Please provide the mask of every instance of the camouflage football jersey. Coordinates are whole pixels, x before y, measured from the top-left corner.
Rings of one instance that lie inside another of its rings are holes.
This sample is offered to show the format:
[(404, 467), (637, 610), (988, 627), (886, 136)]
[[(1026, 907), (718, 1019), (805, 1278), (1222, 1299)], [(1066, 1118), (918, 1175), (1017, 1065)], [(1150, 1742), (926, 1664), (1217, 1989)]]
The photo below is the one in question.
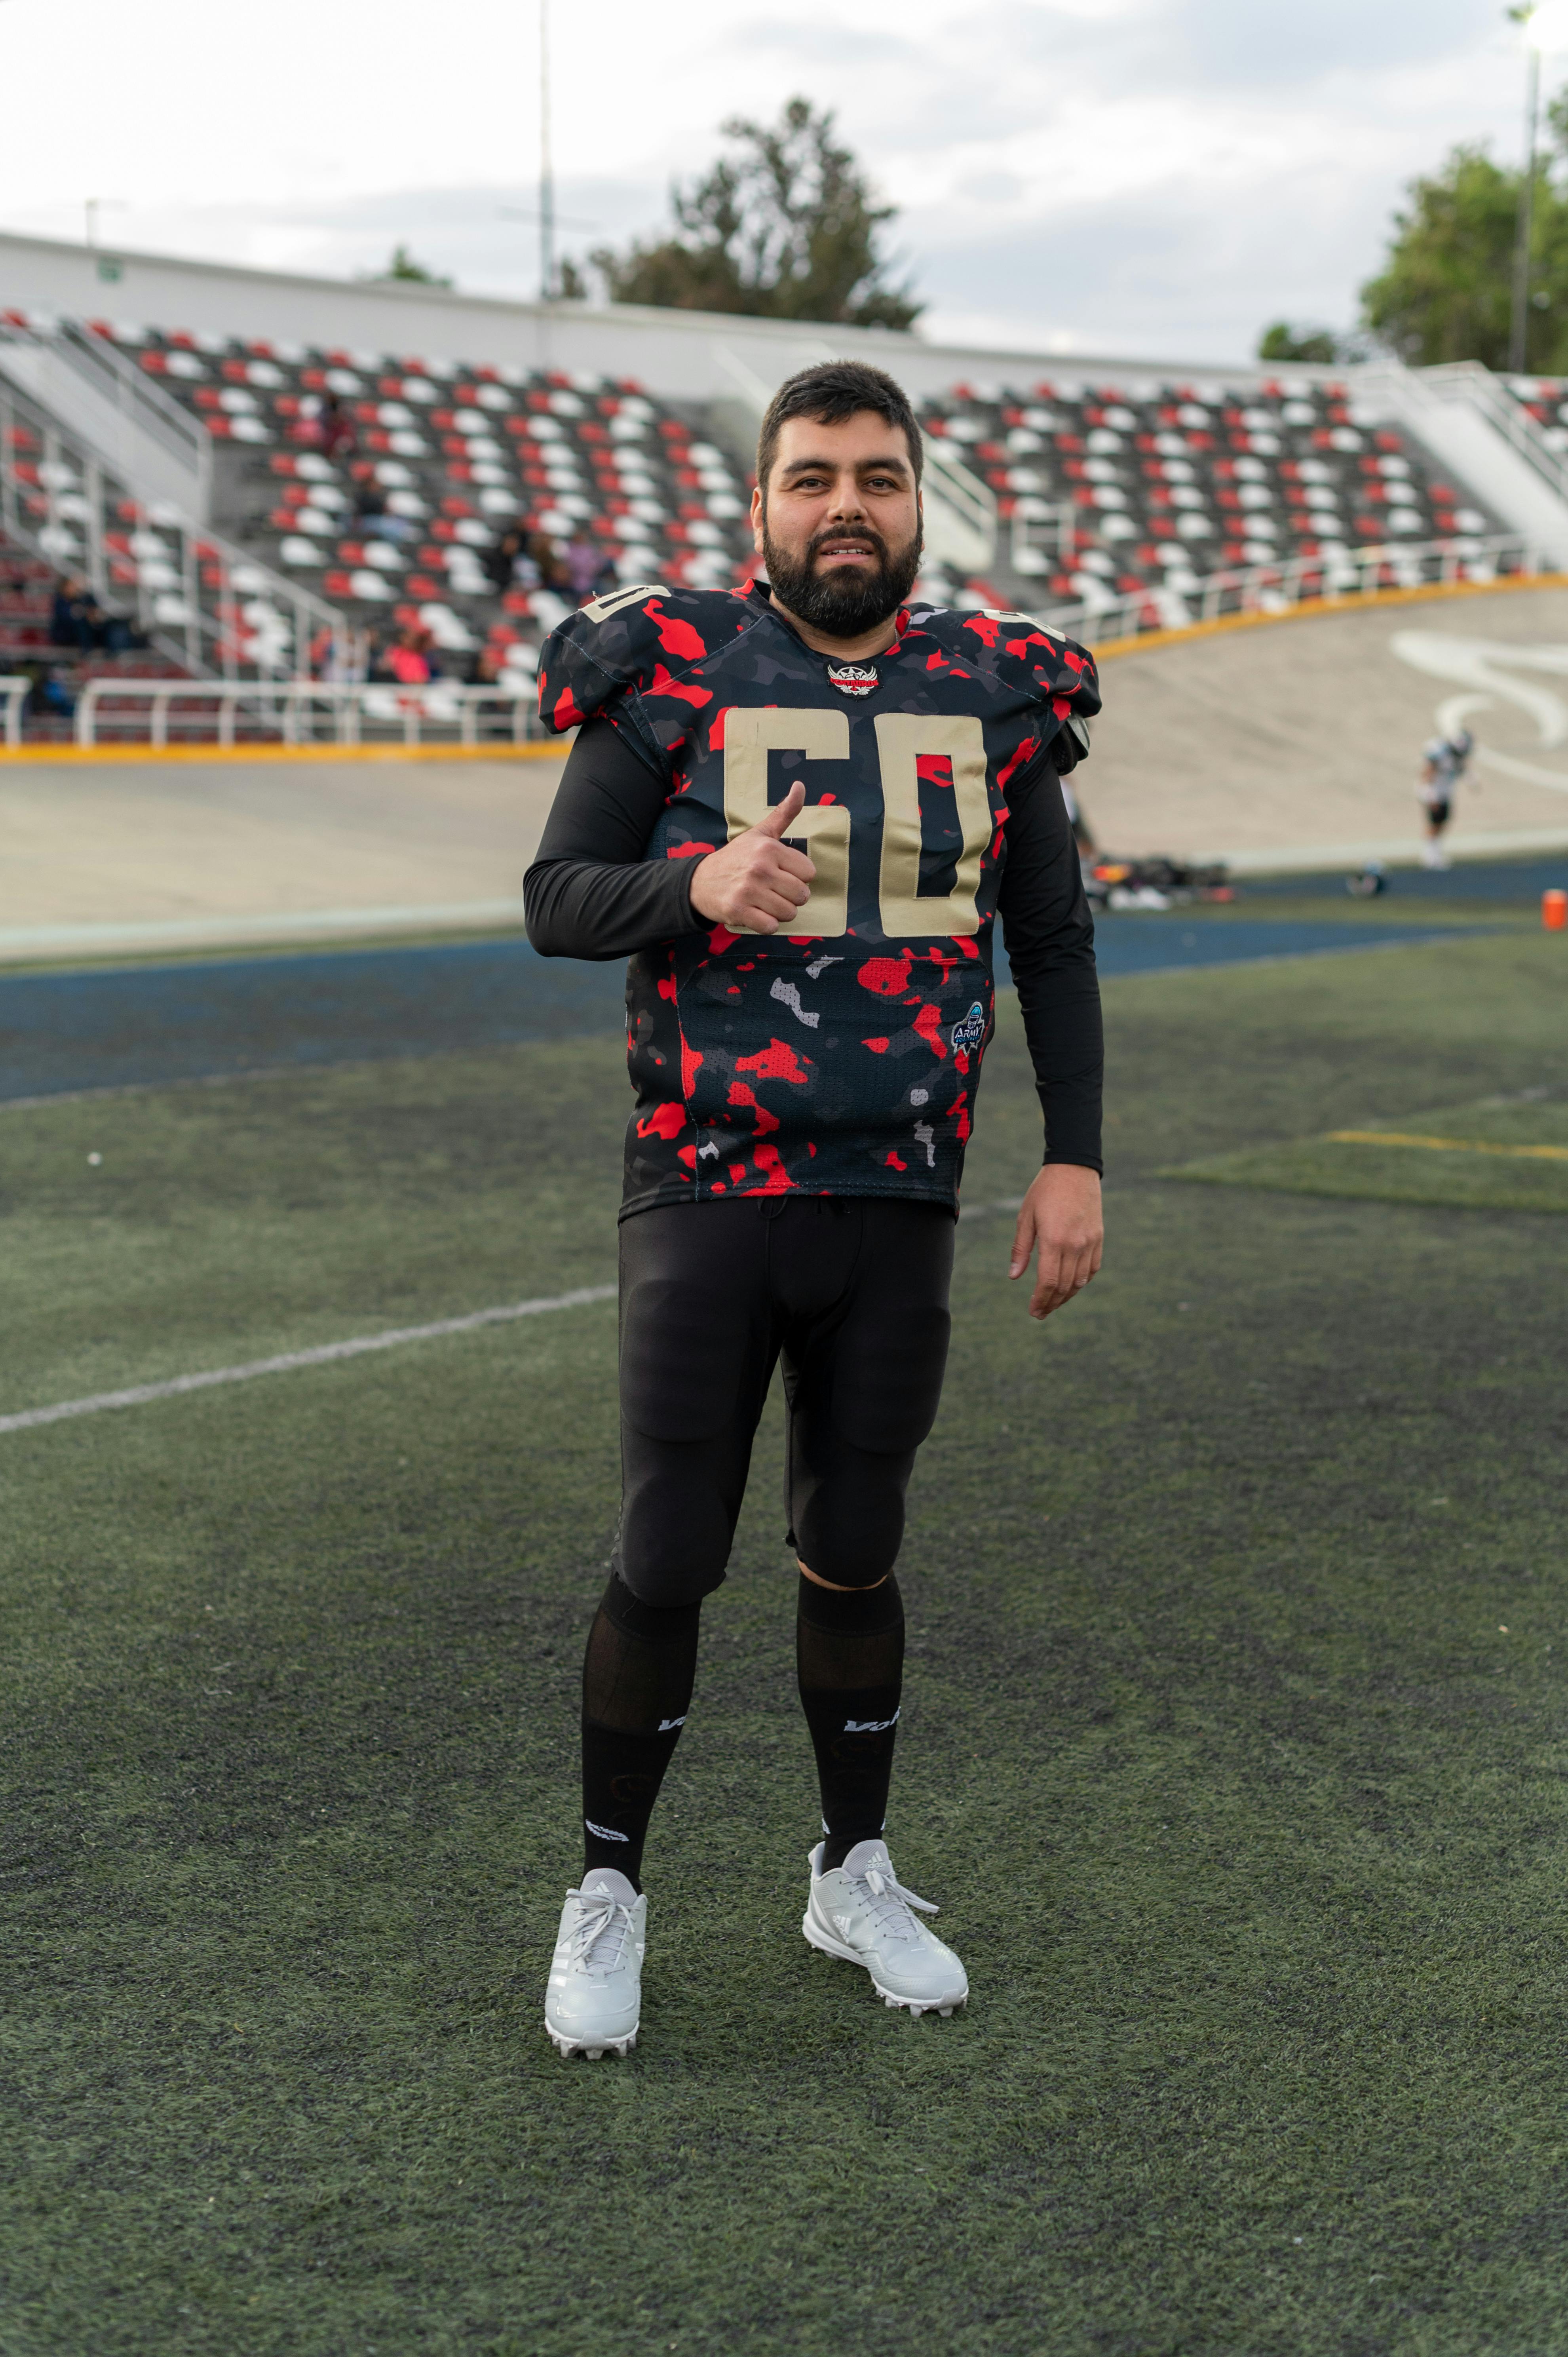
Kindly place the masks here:
[(628, 1060), (638, 1102), (628, 1131), (624, 1215), (660, 1204), (792, 1191), (956, 1201), (982, 1062), (993, 1028), (992, 931), (1007, 847), (1008, 793), (1029, 773), (1055, 787), (1088, 740), (1080, 724), (1100, 708), (1093, 663), (1084, 650), (1020, 616), (977, 611), (900, 612), (895, 644), (873, 659), (849, 665), (813, 651), (772, 608), (766, 591), (693, 592), (650, 586), (607, 596), (572, 614), (546, 640), (540, 670), (541, 715), (558, 732), (596, 715), (611, 718), (667, 781), (666, 802), (645, 850), (650, 862), (697, 857), (753, 825), (801, 779), (807, 802), (788, 839), (808, 851), (817, 875), (791, 933), (736, 935), (715, 923), (637, 953), (628, 967)]

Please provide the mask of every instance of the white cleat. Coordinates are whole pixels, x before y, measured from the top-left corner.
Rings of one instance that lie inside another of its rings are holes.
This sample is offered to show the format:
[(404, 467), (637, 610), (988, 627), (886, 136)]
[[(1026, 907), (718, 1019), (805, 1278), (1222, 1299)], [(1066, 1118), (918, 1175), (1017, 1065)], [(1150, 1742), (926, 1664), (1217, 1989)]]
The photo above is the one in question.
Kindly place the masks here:
[(607, 2050), (622, 2058), (636, 2045), (640, 2016), (640, 1976), (645, 1947), (647, 1900), (618, 1869), (596, 1868), (585, 1875), (583, 1887), (567, 1893), (547, 1986), (545, 2026), (550, 2039), (564, 2059), (580, 2054), (596, 2061)]
[(880, 1839), (860, 1843), (848, 1853), (841, 1868), (822, 1872), (822, 1844), (811, 1852), (811, 1894), (801, 1927), (807, 1942), (824, 1953), (865, 1966), (887, 2007), (906, 2008), (916, 2015), (933, 2010), (946, 2018), (967, 2001), (969, 1987), (964, 1969), (957, 1955), (919, 1921), (914, 1910), (934, 1915), (938, 1908), (898, 1885), (885, 1844)]

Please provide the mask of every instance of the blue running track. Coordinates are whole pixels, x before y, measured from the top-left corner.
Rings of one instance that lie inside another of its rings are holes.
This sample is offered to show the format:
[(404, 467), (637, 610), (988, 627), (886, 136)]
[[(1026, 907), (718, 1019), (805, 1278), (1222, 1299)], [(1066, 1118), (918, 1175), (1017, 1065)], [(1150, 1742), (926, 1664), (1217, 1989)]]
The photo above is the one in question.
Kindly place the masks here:
[[(624, 966), (540, 959), (521, 936), (444, 945), (229, 958), (0, 976), (0, 1103), (110, 1087), (192, 1080), (280, 1067), (320, 1065), (617, 1031), (622, 1022)], [(1239, 963), (1433, 939), (1455, 928), (1412, 931), (1387, 924), (1214, 919), (1176, 912), (1109, 918), (1099, 926), (1100, 969), (1108, 976)]]

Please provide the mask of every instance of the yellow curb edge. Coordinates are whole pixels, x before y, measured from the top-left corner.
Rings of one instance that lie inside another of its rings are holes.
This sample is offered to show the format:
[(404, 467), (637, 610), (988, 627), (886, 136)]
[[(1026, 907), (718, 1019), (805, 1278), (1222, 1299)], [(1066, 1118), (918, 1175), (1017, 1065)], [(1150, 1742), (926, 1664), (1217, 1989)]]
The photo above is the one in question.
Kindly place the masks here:
[(1143, 633), (1090, 645), (1097, 663), (1245, 629), (1446, 598), (1568, 587), (1568, 573), (1555, 572), (1500, 577), (1491, 582), (1432, 583), (1369, 593), (1305, 600), (1284, 608), (1219, 616), (1173, 630)]
[(0, 763), (103, 764), (193, 762), (236, 764), (311, 762), (442, 761), (564, 759), (570, 740), (544, 743), (478, 745), (316, 745), (250, 744), (231, 746), (185, 743), (162, 747), (119, 744), (87, 746), (62, 744), (0, 748)]

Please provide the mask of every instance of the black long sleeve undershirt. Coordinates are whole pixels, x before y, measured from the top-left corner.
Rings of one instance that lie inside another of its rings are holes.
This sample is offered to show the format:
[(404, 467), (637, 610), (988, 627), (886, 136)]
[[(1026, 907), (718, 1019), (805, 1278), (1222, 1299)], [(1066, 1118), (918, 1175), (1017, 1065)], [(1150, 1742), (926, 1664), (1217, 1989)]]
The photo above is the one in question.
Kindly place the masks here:
[[(1046, 1124), (1046, 1160), (1101, 1169), (1102, 1038), (1091, 920), (1055, 767), (1044, 757), (1009, 785), (1008, 852), (997, 904)], [(597, 718), (582, 726), (575, 742), (535, 858), (524, 878), (528, 938), (541, 954), (608, 962), (700, 929), (690, 900), (693, 861), (646, 862), (645, 848), (666, 800), (667, 784), (611, 722)]]

